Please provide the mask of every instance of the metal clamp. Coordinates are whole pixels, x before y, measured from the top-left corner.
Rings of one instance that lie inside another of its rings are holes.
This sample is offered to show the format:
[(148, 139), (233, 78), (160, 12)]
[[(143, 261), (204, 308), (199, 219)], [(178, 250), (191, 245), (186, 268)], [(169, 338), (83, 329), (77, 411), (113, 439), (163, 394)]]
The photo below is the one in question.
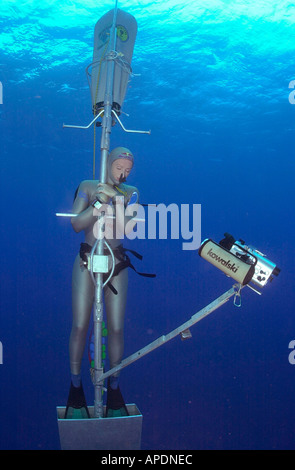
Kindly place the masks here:
[(242, 285), (240, 284), (236, 284), (233, 286), (235, 290), (234, 298), (233, 302), (236, 307), (241, 307), (242, 304), (241, 299), (241, 291)]
[[(112, 109), (111, 112), (113, 113), (115, 117), (118, 121), (121, 127), (125, 132), (130, 133), (136, 133), (147, 134), (151, 134), (151, 130), (147, 131), (141, 130), (130, 130), (125, 128), (117, 113)], [(87, 126), (75, 125), (69, 125), (63, 124), (63, 127), (66, 128), (87, 129), (90, 128), (91, 125), (103, 114), (104, 110), (104, 107)]]

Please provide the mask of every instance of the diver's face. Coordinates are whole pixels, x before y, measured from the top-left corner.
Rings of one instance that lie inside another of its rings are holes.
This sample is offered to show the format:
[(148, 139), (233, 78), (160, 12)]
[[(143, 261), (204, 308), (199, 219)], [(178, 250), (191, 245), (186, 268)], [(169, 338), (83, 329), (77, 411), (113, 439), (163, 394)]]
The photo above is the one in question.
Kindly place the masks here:
[(132, 163), (130, 160), (121, 158), (114, 161), (111, 168), (112, 176), (117, 183), (119, 183), (123, 178), (126, 179), (129, 175), (132, 169)]

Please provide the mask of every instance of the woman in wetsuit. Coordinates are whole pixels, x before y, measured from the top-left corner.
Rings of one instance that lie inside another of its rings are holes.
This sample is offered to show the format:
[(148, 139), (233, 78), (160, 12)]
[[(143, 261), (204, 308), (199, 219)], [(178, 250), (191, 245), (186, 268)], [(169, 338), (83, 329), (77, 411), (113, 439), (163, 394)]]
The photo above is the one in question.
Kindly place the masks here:
[[(122, 204), (126, 207), (129, 203), (135, 204), (138, 200), (138, 192), (137, 188), (124, 184), (132, 169), (134, 160), (132, 153), (124, 147), (117, 147), (108, 155), (108, 182), (103, 184), (96, 180), (85, 180), (80, 183), (73, 205), (73, 213), (79, 214), (71, 219), (72, 226), (76, 232), (85, 231), (85, 243), (81, 244), (80, 252), (75, 259), (72, 276), (72, 301), (73, 319), (69, 345), (71, 380), (71, 386), (66, 409), (65, 418), (82, 417), (89, 417), (81, 381), (81, 364), (94, 300), (95, 288), (92, 278), (86, 266), (88, 256), (96, 240), (95, 233), (95, 225), (98, 219), (97, 202), (110, 205), (117, 219), (116, 224), (112, 223), (110, 228), (106, 226), (104, 236), (114, 252), (116, 264), (124, 268), (125, 255), (122, 246), (122, 235), (126, 233), (125, 229), (127, 221), (129, 232), (135, 226), (130, 217), (126, 217), (123, 211), (118, 211), (118, 205)], [(111, 369), (120, 363), (122, 359), (124, 344), (124, 319), (126, 303), (128, 282), (128, 269), (121, 269), (110, 281), (111, 285), (104, 288), (104, 295), (108, 333), (108, 354)], [(128, 414), (118, 384), (118, 373), (108, 379), (107, 416)], [(113, 226), (116, 226), (117, 233), (113, 233)], [(113, 410), (119, 410), (113, 414)]]

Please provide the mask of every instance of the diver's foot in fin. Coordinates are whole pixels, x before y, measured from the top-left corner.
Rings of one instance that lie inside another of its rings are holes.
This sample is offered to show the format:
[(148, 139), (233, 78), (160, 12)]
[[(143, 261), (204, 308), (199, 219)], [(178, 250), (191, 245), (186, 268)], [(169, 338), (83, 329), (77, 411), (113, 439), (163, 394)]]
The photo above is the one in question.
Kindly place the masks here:
[(107, 414), (106, 417), (109, 418), (113, 418), (127, 416), (129, 415), (127, 410), (126, 406), (125, 406), (117, 410), (115, 410), (110, 408), (107, 410)]
[(65, 414), (65, 418), (63, 419), (90, 419), (89, 411), (88, 411), (87, 407), (83, 407), (78, 409), (73, 407), (67, 407)]
[(90, 417), (89, 412), (87, 406), (82, 384), (78, 387), (74, 387), (71, 381), (71, 385), (68, 398), (66, 410), (64, 419), (89, 419)]
[(107, 394), (106, 413), (106, 417), (115, 417), (128, 416), (129, 414), (127, 409), (119, 387), (115, 388), (115, 389), (111, 387), (109, 378), (108, 380)]

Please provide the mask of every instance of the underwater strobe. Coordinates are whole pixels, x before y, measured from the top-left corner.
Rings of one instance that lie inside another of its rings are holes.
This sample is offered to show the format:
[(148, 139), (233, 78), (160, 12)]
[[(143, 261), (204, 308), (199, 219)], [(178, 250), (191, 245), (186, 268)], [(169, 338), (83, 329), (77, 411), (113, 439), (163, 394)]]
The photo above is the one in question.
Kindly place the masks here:
[[(249, 287), (259, 294), (262, 293), (254, 287), (263, 288), (267, 283), (273, 279), (273, 275), (278, 276), (280, 269), (274, 263), (267, 259), (263, 253), (248, 245), (242, 240), (237, 241), (232, 235), (225, 233), (225, 238), (220, 241), (219, 244), (209, 239), (205, 239), (202, 243), (199, 249), (199, 255), (206, 260), (243, 286), (247, 285)], [(255, 285), (253, 287), (250, 283)]]

